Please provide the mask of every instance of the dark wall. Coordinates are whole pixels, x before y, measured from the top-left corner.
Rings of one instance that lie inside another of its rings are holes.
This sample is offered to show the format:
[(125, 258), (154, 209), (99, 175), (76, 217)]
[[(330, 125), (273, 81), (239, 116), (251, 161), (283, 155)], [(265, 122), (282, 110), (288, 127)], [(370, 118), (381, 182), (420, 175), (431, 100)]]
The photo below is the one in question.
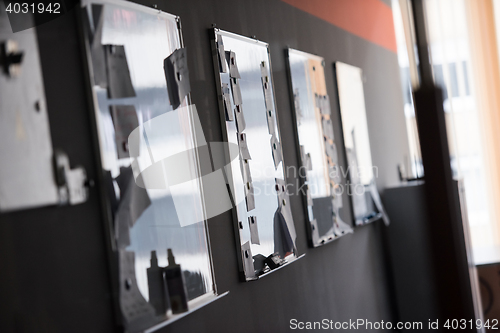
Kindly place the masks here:
[[(108, 277), (103, 223), (96, 188), (91, 188), (88, 202), (81, 205), (62, 207), (48, 207), (0, 215), (0, 332), (111, 332), (113, 316), (111, 304), (110, 285)], [(96, 170), (90, 128), (89, 110), (86, 100), (83, 70), (75, 13), (73, 11), (37, 29), (53, 147), (63, 149), (68, 155), (72, 165), (84, 165), (90, 179), (96, 179)]]
[[(366, 79), (365, 93), (373, 162), (379, 169), (378, 185), (380, 189), (397, 183), (396, 164), (403, 162), (408, 151), (396, 54), (355, 36), (277, 0), (205, 0), (141, 1), (145, 5), (157, 4), (160, 9), (181, 16), (184, 40), (188, 52), (192, 97), (201, 118), (207, 141), (222, 140), (208, 30), (214, 22), (221, 29), (247, 36), (254, 36), (270, 44), (276, 97), (285, 163), (297, 166), (298, 156), (293, 144), (293, 126), (284, 51), (287, 46), (325, 57), (327, 88), (332, 101), (335, 138), (342, 143), (333, 75), (333, 61), (342, 61), (362, 68)], [(357, 228), (355, 232), (321, 248), (307, 249), (305, 213), (301, 198), (294, 195), (291, 199), (297, 234), (297, 246), (300, 253), (307, 253), (304, 258), (256, 282), (239, 283), (233, 227), (230, 214), (226, 213), (210, 220), (209, 225), (216, 280), (219, 292), (230, 291), (229, 295), (164, 328), (163, 332), (235, 332), (289, 331), (289, 320), (318, 321), (324, 318), (340, 321), (360, 318), (376, 321), (394, 319), (387, 268), (382, 241), (382, 226), (381, 222)], [(109, 332), (113, 330), (113, 314), (103, 223), (96, 188), (92, 188), (89, 202), (78, 206), (57, 208), (53, 207), (0, 215), (0, 297), (2, 304), (0, 315), (0, 331), (5, 332)], [(89, 110), (85, 97), (84, 72), (75, 13), (71, 13), (37, 28), (54, 147), (62, 147), (68, 153), (72, 164), (83, 164), (92, 179), (97, 175), (92, 149)], [(344, 219), (350, 221), (348, 201), (344, 196)], [(346, 165), (342, 154), (339, 161)]]

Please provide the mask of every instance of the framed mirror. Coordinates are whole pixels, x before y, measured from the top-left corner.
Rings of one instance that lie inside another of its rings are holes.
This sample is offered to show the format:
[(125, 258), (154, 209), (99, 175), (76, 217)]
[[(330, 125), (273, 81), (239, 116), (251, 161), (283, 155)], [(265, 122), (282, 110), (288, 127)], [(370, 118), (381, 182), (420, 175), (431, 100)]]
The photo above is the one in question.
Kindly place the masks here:
[(241, 276), (244, 281), (255, 280), (299, 258), (296, 246), (296, 233), (289, 200), (282, 156), (280, 136), (274, 96), (268, 43), (215, 29), (212, 38), (214, 67), (216, 78), (224, 140), (238, 149), (233, 155), (228, 149), (225, 157), (228, 162), (226, 173), (234, 202), (233, 217), (239, 255)]
[(363, 86), (363, 78), (361, 69), (341, 62), (335, 62), (334, 68), (337, 84), (339, 104), (341, 116), (344, 145), (348, 166), (348, 183), (347, 185), (350, 189), (350, 194), (352, 210), (356, 226), (372, 222), (383, 217), (383, 211), (375, 184), (375, 180), (378, 170), (372, 162), (367, 122)]
[(288, 62), (288, 70), (290, 85), (290, 93), (293, 98), (294, 116), (296, 127), (297, 148), (300, 152), (299, 171), (304, 206), (307, 206), (308, 218), (307, 228), (309, 232), (309, 244), (314, 247), (323, 245), (339, 237), (352, 232), (352, 228), (340, 218), (340, 210), (343, 206), (342, 197), (343, 192), (342, 179), (342, 172), (338, 163), (337, 144), (334, 135), (329, 97), (327, 93), (324, 69), (325, 64), (324, 59), (318, 56), (292, 49), (286, 51)]
[[(123, 1), (83, 0), (81, 6), (85, 45), (99, 163), (101, 168), (100, 185), (110, 251), (112, 273), (121, 322), (127, 332), (142, 331), (155, 325), (163, 326), (195, 308), (212, 300), (217, 294), (213, 273), (207, 226), (206, 205), (204, 200), (198, 147), (204, 138), (195, 109), (190, 103), (189, 75), (178, 17), (154, 9)], [(182, 175), (171, 171), (173, 164), (186, 172), (187, 178), (180, 180)], [(180, 165), (171, 162), (177, 155), (177, 161)]]

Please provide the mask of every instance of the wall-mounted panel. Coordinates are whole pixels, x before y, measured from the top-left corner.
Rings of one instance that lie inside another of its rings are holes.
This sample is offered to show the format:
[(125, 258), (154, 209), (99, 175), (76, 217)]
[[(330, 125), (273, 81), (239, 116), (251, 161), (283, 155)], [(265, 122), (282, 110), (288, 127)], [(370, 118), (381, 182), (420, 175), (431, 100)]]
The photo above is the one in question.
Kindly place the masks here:
[(172, 314), (181, 313), (205, 296), (216, 293), (212, 269), (198, 146), (206, 144), (195, 108), (190, 105), (189, 75), (178, 17), (156, 10), (126, 2), (104, 1), (83, 1), (82, 7), (89, 75), (102, 174), (103, 199), (112, 260), (120, 313), (127, 331), (138, 331), (172, 318)]
[(342, 177), (342, 171), (338, 161), (337, 144), (334, 136), (329, 96), (327, 92), (324, 69), (325, 63), (323, 58), (307, 53), (292, 49), (287, 49), (289, 74), (296, 126), (296, 133), (301, 164), (298, 174), (302, 181), (302, 194), (308, 214), (309, 243), (315, 247), (327, 243), (339, 237), (352, 232), (352, 228), (346, 223), (341, 220), (339, 212), (343, 206), (342, 197), (343, 192)]
[(235, 204), (234, 215), (236, 236), (240, 255), (240, 269), (245, 280), (254, 280), (297, 259), (296, 235), (285, 178), (285, 169), (282, 157), (281, 140), (277, 120), (268, 44), (260, 41), (216, 29), (214, 33), (213, 48), (214, 64), (219, 97), (219, 107), (223, 124), (224, 136), (228, 143), (239, 147), (238, 159), (226, 151), (226, 160), (231, 161), (226, 170), (228, 180)]
[(354, 219), (357, 226), (372, 222), (382, 218), (388, 225), (388, 219), (385, 214), (375, 184), (375, 178), (378, 174), (378, 167), (373, 165), (372, 161), (363, 87), (363, 75), (361, 69), (341, 62), (335, 62), (335, 68), (337, 85), (345, 152), (348, 165), (348, 184)]
[[(5, 9), (0, 7), (0, 151), (2, 155), (0, 169), (0, 211), (9, 211), (57, 204), (59, 200), (58, 188), (56, 182), (53, 165), (53, 153), (51, 136), (38, 50), (36, 31), (31, 29), (13, 34)], [(33, 19), (29, 14), (25, 14), (24, 20), (28, 22)]]

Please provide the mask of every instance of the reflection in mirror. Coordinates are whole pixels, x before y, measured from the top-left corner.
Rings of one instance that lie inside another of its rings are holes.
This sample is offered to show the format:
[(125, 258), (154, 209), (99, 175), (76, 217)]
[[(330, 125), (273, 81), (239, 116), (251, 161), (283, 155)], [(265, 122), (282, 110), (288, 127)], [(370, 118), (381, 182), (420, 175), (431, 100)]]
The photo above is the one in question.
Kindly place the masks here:
[(341, 62), (336, 62), (335, 67), (342, 124), (344, 143), (348, 166), (349, 183), (348, 183), (354, 218), (356, 225), (362, 225), (376, 220), (382, 217), (381, 203), (378, 199), (378, 193), (375, 186), (375, 177), (377, 174), (377, 168), (372, 163), (368, 129), (367, 124), (365, 105), (362, 74), (361, 69)]
[(314, 247), (325, 244), (341, 236), (352, 232), (352, 228), (346, 223), (341, 220), (339, 212), (343, 205), (342, 200), (342, 175), (338, 162), (337, 148), (333, 130), (332, 117), (329, 99), (326, 88), (324, 69), (324, 59), (314, 55), (288, 48), (288, 57), (289, 73), (294, 106), (297, 135), (301, 157), (301, 163), (299, 173), (303, 186), (306, 190), (302, 194), (308, 209), (308, 227), (310, 244)]
[(233, 211), (240, 263), (240, 271), (245, 281), (254, 280), (284, 265), (297, 259), (296, 235), (285, 178), (280, 136), (277, 121), (268, 44), (252, 39), (215, 29), (213, 39), (214, 68), (216, 72), (221, 116), (226, 141), (239, 147), (239, 158), (225, 158), (231, 161), (226, 169), (227, 176), (236, 208)]
[[(201, 142), (196, 109), (189, 105), (189, 77), (177, 17), (128, 2), (100, 1), (83, 1), (82, 6), (86, 48), (102, 172), (102, 184), (109, 219), (108, 226), (118, 278), (116, 287), (123, 323), (127, 331), (139, 331), (170, 318), (172, 314), (187, 311), (190, 304), (216, 292), (213, 278), (201, 181), (199, 175), (199, 159), (196, 147), (207, 143)], [(167, 175), (168, 167), (167, 158), (182, 154), (183, 168), (191, 179), (178, 185), (176, 179)]]

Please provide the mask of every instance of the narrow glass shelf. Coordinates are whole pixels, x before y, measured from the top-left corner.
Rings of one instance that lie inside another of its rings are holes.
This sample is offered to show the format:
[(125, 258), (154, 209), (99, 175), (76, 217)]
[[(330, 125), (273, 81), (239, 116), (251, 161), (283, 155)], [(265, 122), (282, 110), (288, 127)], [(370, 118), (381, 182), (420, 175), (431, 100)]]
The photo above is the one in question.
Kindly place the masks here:
[(174, 314), (169, 314), (169, 319), (157, 324), (149, 329), (144, 330), (144, 333), (149, 333), (154, 332), (182, 318), (215, 301), (229, 294), (229, 291), (226, 292), (219, 295), (212, 295), (208, 294), (197, 298), (191, 302), (189, 304), (190, 309), (184, 313), (178, 314), (172, 315)]
[(258, 278), (254, 280), (248, 280), (251, 281), (256, 281), (264, 277), (281, 269), (298, 260), (304, 257), (306, 255), (304, 254), (301, 255), (293, 260), (288, 262), (285, 264), (279, 267), (269, 271), (263, 274), (258, 276)]

